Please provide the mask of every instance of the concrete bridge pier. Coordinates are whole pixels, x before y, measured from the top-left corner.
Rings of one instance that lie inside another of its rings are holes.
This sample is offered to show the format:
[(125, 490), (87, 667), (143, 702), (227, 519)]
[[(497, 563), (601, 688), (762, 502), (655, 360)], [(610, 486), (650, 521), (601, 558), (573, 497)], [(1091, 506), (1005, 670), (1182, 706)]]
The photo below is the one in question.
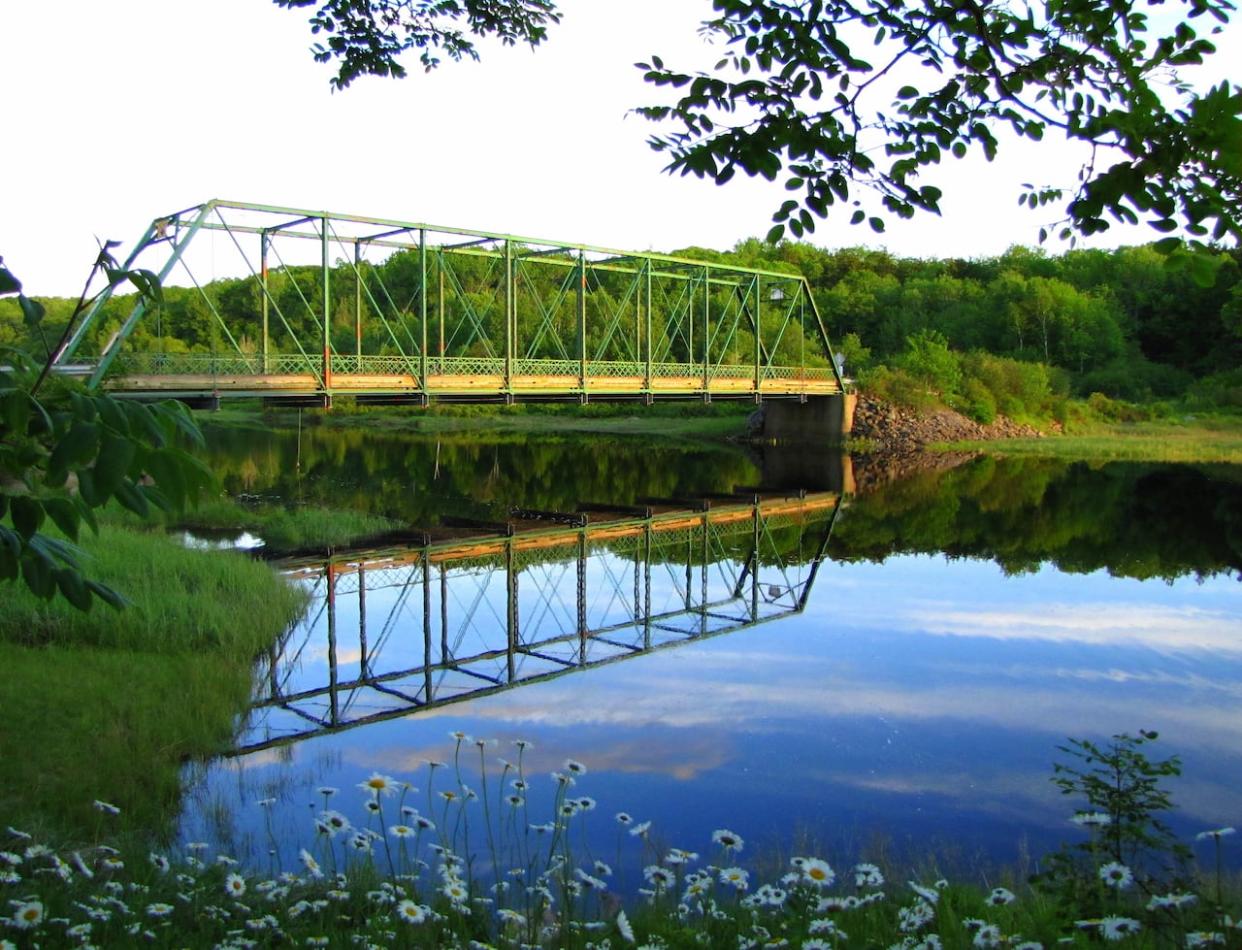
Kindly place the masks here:
[(763, 404), (761, 439), (785, 443), (803, 443), (820, 446), (840, 446), (852, 430), (857, 397), (854, 392), (826, 396), (808, 396), (805, 402), (768, 400)]

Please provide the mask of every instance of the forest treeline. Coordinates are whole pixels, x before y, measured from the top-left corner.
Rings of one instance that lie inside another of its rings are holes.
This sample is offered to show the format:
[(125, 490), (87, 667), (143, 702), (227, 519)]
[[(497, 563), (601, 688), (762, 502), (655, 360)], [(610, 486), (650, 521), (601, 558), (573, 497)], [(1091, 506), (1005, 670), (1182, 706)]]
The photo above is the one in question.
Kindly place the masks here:
[[(825, 249), (803, 242), (770, 243), (750, 238), (726, 252), (693, 247), (673, 252), (682, 257), (800, 273), (807, 278), (835, 348), (845, 356), (846, 372), (876, 394), (907, 404), (943, 401), (986, 423), (999, 411), (1012, 416), (1044, 419), (1063, 415), (1068, 397), (1093, 398), (1093, 406), (1105, 415), (1130, 411), (1122, 404), (1172, 401), (1198, 408), (1242, 408), (1242, 251), (1220, 251), (1212, 280), (1206, 287), (1151, 246), (1072, 251), (1057, 256), (1018, 246), (997, 257), (978, 259), (913, 259), (861, 248)], [(168, 287), (162, 314), (144, 320), (132, 339), (134, 348), (170, 352), (220, 352), (230, 349), (222, 328), (231, 326), (242, 349), (254, 349), (253, 327), (260, 292), (254, 279), (225, 279), (204, 284), (205, 297), (195, 288)], [(272, 288), (294, 325), (282, 344), (280, 323), (273, 317), (273, 348), (289, 353), (292, 336), (316, 339), (313, 324), (322, 288), (315, 268), (273, 271)], [(49, 298), (43, 327), (26, 329), (15, 301), (0, 299), (0, 344), (18, 345), (41, 357), (53, 344), (73, 307), (71, 299)], [(475, 294), (481, 327), (470, 326), (448, 344), (449, 355), (472, 354), (490, 318), (488, 276), (480, 263), (456, 265), (461, 294)], [(333, 274), (332, 341), (338, 352), (352, 352), (356, 281), (349, 267), (340, 263)], [(399, 252), (371, 270), (398, 308), (416, 296), (417, 255)], [(364, 352), (389, 352), (402, 341), (374, 319), (365, 326)], [(129, 306), (117, 300), (95, 333), (102, 340), (118, 326)], [(572, 301), (550, 280), (543, 308), (549, 313), (572, 307)], [(606, 358), (631, 358), (610, 350), (626, 343), (627, 333), (599, 343)], [(545, 312), (533, 301), (518, 317), (535, 328)], [(542, 333), (539, 356), (551, 356), (556, 334)], [(673, 349), (668, 359), (699, 358)], [(378, 297), (378, 282), (367, 291)]]
[(1128, 412), (1117, 400), (1139, 403), (1176, 400), (1201, 408), (1242, 408), (1242, 251), (1218, 252), (1213, 282), (1203, 287), (1187, 269), (1170, 266), (1169, 259), (1150, 245), (1109, 250), (1075, 250), (1056, 256), (1017, 246), (998, 257), (978, 259), (912, 259), (863, 248), (825, 249), (803, 242), (770, 243), (750, 238), (726, 253), (691, 247), (677, 254), (746, 265), (795, 270), (808, 278), (834, 346), (845, 355), (847, 372), (872, 391), (908, 405), (939, 399), (986, 423), (1000, 410), (1012, 416), (1050, 417), (1065, 412), (1065, 397), (1094, 398), (1092, 405), (1104, 415)]

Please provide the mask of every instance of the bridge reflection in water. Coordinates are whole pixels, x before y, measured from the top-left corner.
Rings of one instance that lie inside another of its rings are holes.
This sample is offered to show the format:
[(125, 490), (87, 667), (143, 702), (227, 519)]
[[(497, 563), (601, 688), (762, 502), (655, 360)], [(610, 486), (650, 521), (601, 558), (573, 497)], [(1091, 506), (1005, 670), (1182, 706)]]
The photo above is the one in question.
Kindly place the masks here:
[(665, 505), (627, 516), (620, 510), (582, 516), (580, 525), (536, 529), (502, 537), (454, 538), (414, 548), (378, 550), (290, 564), (290, 572), (310, 585), (313, 601), (304, 620), (292, 628), (266, 659), (247, 725), (231, 755), (239, 755), (470, 699), (753, 626), (803, 611), (842, 503), (840, 494), (826, 492), (795, 496), (701, 499), (699, 512)]

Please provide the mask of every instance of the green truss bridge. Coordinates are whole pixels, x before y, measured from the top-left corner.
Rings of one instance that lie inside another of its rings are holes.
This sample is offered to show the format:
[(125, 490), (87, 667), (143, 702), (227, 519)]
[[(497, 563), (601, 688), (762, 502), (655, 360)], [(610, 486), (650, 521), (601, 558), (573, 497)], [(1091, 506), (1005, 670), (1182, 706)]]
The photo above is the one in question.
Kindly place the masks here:
[(807, 282), (799, 275), (675, 257), (378, 218), (215, 200), (155, 219), (124, 263), (156, 271), (168, 290), (166, 306), (152, 311), (134, 297), (102, 295), (56, 357), (56, 368), (128, 397), (170, 396), (190, 400), (247, 395), (327, 406), (338, 394), (375, 402), (679, 399), (797, 399), (842, 394), (844, 386)]

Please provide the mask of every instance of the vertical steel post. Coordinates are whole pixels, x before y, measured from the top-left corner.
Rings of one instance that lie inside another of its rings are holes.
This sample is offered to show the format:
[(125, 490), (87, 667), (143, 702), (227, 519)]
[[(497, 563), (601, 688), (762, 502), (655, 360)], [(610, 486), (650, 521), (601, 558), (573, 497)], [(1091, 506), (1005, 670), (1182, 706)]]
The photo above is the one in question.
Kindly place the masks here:
[(756, 402), (761, 401), (761, 341), (760, 337), (761, 331), (761, 279), (757, 276), (751, 281), (751, 289), (754, 294), (754, 305), (753, 309), (754, 319), (755, 344), (754, 348), (755, 368), (754, 398)]
[(427, 294), (427, 266), (426, 229), (422, 228), (419, 232), (419, 283), (421, 334), (419, 376), (420, 385), (424, 398), (428, 396), (427, 372), (428, 331)]
[(703, 343), (703, 393), (705, 401), (710, 399), (710, 375), (709, 371), (710, 363), (710, 267), (704, 266), (704, 290), (703, 331), (702, 335)]
[(354, 244), (355, 250), (355, 353), (357, 360), (355, 372), (362, 373), (362, 368), (361, 358), (362, 354), (362, 282), (361, 259), (361, 243), (355, 240)]
[(648, 403), (651, 399), (652, 381), (652, 304), (653, 300), (652, 293), (652, 263), (649, 257), (646, 261), (646, 349), (645, 372), (645, 388)]
[[(442, 361), (445, 356), (445, 286), (443, 262), (443, 255), (441, 254), (437, 265), (438, 279), (438, 291), (439, 349), (439, 356)], [(445, 371), (441, 362), (440, 373)]]
[(269, 237), (266, 231), (260, 231), (260, 268), (262, 336), (261, 343), (262, 373), (269, 373), (269, 279), (268, 256)]
[(505, 346), (504, 369), (504, 386), (506, 401), (510, 401), (512, 396), (512, 367), (514, 343), (514, 299), (512, 242), (506, 238), (505, 245)]
[(577, 294), (577, 319), (578, 351), (580, 367), (579, 376), (581, 395), (585, 401), (587, 395), (587, 344), (586, 311), (587, 277), (585, 257), (585, 253), (579, 250), (579, 284)]
[(760, 508), (756, 504), (753, 508), (753, 567), (751, 581), (751, 616), (752, 622), (758, 622), (759, 590), (760, 549)]
[(366, 579), (365, 568), (361, 563), (358, 567), (359, 623), (360, 667), (360, 676), (364, 679), (369, 676), (369, 664), (366, 625), (366, 612), (365, 587)]
[(684, 610), (688, 612), (692, 609), (693, 555), (693, 538), (692, 533), (687, 533), (687, 546), (686, 548)]
[(687, 296), (687, 314), (686, 318), (687, 322), (687, 357), (686, 362), (692, 365), (694, 361), (694, 342), (693, 338), (694, 324), (694, 312), (693, 312), (695, 296), (692, 278), (687, 278), (688, 283)]
[(576, 582), (577, 606), (577, 630), (579, 641), (579, 662), (581, 666), (586, 664), (587, 635), (586, 575), (587, 565), (587, 553), (586, 528), (579, 529)]
[(505, 546), (507, 608), (506, 614), (507, 626), (507, 675), (509, 683), (513, 683), (515, 676), (515, 653), (520, 636), (519, 625), (518, 573), (515, 569), (513, 545), (512, 539), (507, 539)]
[(708, 567), (710, 548), (710, 515), (706, 512), (703, 516), (703, 536), (701, 578), (701, 593), (700, 634), (705, 635), (707, 631), (707, 621), (709, 584)]
[(446, 662), (449, 654), (448, 641), (448, 609), (447, 592), (448, 588), (446, 568), (444, 564), (440, 564), (441, 630), (441, 662)]
[(644, 609), (644, 649), (651, 649), (651, 538), (652, 532), (651, 523), (649, 519), (644, 524)]
[(322, 233), (321, 238), (321, 259), (323, 306), (322, 345), (323, 352), (322, 361), (323, 387), (325, 396), (330, 399), (332, 384), (331, 376), (330, 333), (330, 282), (329, 259), (329, 229), (328, 218), (321, 218)]
[(424, 677), (424, 701), (428, 703), (432, 702), (433, 684), (431, 669), (432, 664), (431, 629), (431, 601), (430, 578), (431, 566), (425, 546), (419, 559), (422, 575), (423, 613)]
[(327, 620), (329, 675), (330, 723), (335, 726), (339, 721), (337, 647), (336, 635), (335, 570), (333, 563), (329, 561), (326, 568), (327, 592)]

